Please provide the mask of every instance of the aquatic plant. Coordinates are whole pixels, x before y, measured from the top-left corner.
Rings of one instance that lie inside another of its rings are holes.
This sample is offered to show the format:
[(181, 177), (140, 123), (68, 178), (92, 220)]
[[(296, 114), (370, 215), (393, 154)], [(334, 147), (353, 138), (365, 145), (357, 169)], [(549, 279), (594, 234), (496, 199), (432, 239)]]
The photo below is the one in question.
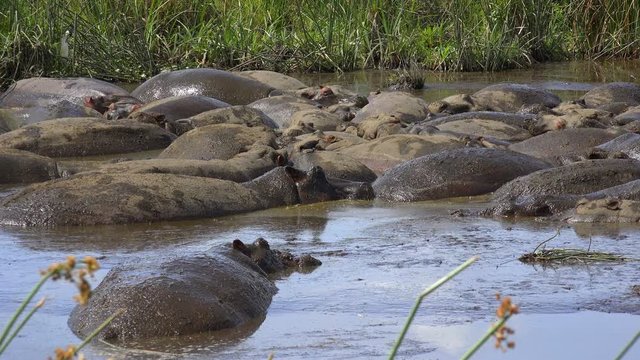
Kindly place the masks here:
[[(73, 297), (80, 304), (86, 304), (91, 294), (91, 288), (86, 276), (93, 276), (94, 272), (98, 270), (100, 266), (95, 258), (88, 256), (78, 262), (74, 256), (68, 256), (65, 262), (54, 263), (46, 270), (41, 271), (41, 277), (7, 323), (0, 336), (0, 357), (14, 339), (37, 311), (44, 306), (46, 298), (42, 298), (24, 317), (22, 317), (27, 307), (44, 284), (49, 280), (54, 280), (63, 279), (76, 285), (79, 293)], [(116, 312), (103, 323), (78, 346), (70, 346), (65, 350), (57, 348), (55, 360), (62, 360), (73, 359), (79, 351), (88, 343), (120, 313)]]
[(558, 228), (556, 234), (540, 243), (536, 247), (532, 252), (524, 254), (518, 258), (521, 262), (528, 264), (561, 265), (596, 262), (622, 262), (635, 260), (619, 255), (605, 252), (591, 251), (591, 241), (587, 250), (581, 249), (561, 248), (545, 249), (546, 244), (561, 234)]

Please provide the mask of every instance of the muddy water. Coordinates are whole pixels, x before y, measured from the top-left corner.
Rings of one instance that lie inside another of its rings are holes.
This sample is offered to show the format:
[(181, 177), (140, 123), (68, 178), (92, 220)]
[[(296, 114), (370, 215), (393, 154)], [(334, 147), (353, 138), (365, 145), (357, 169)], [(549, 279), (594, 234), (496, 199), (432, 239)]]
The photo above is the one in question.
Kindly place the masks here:
[[(112, 266), (128, 259), (151, 258), (162, 252), (184, 254), (201, 251), (236, 238), (250, 241), (262, 235), (276, 247), (310, 253), (323, 261), (323, 265), (309, 274), (295, 273), (276, 282), (279, 289), (265, 318), (230, 331), (177, 338), (167, 338), (131, 345), (139, 351), (95, 342), (83, 351), (92, 359), (110, 358), (119, 359), (263, 359), (273, 352), (276, 359), (318, 358), (353, 359), (385, 358), (419, 292), (472, 255), (480, 255), (480, 261), (425, 300), (401, 350), (400, 358), (431, 359), (457, 359), (489, 327), (497, 304), (495, 294), (511, 295), (523, 312), (511, 319), (517, 349), (503, 354), (488, 346), (477, 355), (477, 359), (562, 359), (566, 358), (593, 359), (612, 358), (640, 327), (640, 298), (630, 287), (640, 284), (640, 262), (583, 265), (549, 268), (521, 264), (516, 257), (533, 250), (538, 243), (554, 235), (560, 225), (533, 221), (512, 221), (449, 215), (458, 208), (482, 208), (483, 198), (393, 205), (381, 202), (339, 202), (272, 210), (219, 219), (124, 226), (53, 229), (0, 228), (0, 324), (4, 324), (37, 279), (39, 270), (69, 254), (98, 256), (103, 266), (92, 283), (97, 284)], [(431, 100), (459, 92), (470, 92), (497, 81), (515, 81), (543, 86), (567, 98), (576, 98), (601, 81), (629, 81), (640, 76), (640, 65), (600, 65), (567, 63), (546, 65), (532, 70), (494, 74), (430, 74), (421, 96)], [(47, 296), (47, 304), (34, 317), (6, 354), (6, 359), (42, 359), (53, 354), (53, 348), (79, 342), (65, 324), (73, 305), (74, 286), (64, 283), (46, 284), (41, 294)], [(547, 246), (586, 248), (640, 258), (640, 228), (636, 226), (562, 226), (558, 237)], [(362, 93), (380, 87), (388, 75), (381, 71), (325, 77), (315, 75), (302, 80), (310, 84), (342, 83)], [(640, 358), (640, 346), (635, 347), (627, 358)], [(1, 187), (0, 198), (16, 189)]]

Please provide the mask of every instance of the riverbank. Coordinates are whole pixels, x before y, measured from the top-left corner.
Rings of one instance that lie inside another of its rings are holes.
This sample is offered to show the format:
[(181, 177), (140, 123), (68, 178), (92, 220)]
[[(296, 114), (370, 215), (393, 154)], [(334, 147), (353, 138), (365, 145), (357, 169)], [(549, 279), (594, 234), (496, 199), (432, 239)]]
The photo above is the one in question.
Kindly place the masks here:
[(15, 80), (36, 75), (53, 76), (86, 76), (125, 81), (140, 81), (163, 70), (191, 67), (213, 67), (227, 69), (263, 69), (285, 72), (349, 71), (354, 69), (412, 67), (445, 71), (489, 71), (530, 66), (537, 62), (574, 59), (638, 58), (640, 53), (640, 6), (637, 1), (535, 0), (514, 1), (500, 0), (481, 2), (466, 0), (444, 0), (425, 2), (415, 0), (313, 1), (288, 2), (280, 0), (237, 2), (218, 0), (199, 0), (188, 4), (174, 1), (105, 1), (56, 0), (36, 3), (24, 0), (14, 0), (0, 3), (0, 88)]

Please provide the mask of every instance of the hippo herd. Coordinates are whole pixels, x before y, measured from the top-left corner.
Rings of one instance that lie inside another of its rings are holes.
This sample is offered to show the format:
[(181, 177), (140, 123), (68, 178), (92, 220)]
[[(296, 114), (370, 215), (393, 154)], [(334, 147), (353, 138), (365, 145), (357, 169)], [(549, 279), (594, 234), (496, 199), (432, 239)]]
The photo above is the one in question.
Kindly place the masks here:
[[(0, 97), (0, 185), (9, 190), (0, 194), (0, 226), (42, 227), (108, 225), (216, 217), (277, 207), (343, 199), (405, 202), (488, 195), (485, 210), (461, 213), (474, 216), (524, 217), (571, 222), (640, 222), (640, 85), (632, 83), (608, 83), (593, 88), (580, 99), (565, 102), (552, 93), (526, 84), (494, 84), (472, 94), (459, 94), (430, 103), (403, 91), (382, 91), (363, 96), (336, 85), (309, 87), (292, 77), (268, 71), (230, 72), (213, 69), (188, 69), (158, 74), (130, 92), (112, 84), (91, 78), (34, 78), (18, 81)], [(86, 307), (77, 306), (68, 324), (80, 337), (88, 334), (118, 308), (126, 310), (99, 335), (107, 341), (123, 341), (225, 329), (265, 315), (276, 289), (272, 279), (285, 270), (318, 266), (321, 262), (307, 255), (299, 257), (270, 248), (266, 239), (247, 245), (240, 241), (203, 253), (122, 264), (109, 272)]]

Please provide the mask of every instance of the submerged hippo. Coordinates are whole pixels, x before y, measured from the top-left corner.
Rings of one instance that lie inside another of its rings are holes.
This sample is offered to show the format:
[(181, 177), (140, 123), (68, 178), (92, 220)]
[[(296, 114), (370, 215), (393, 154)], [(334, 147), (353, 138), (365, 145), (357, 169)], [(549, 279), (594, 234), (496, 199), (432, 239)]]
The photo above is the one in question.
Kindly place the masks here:
[(274, 88), (261, 82), (226, 71), (206, 68), (188, 69), (161, 73), (151, 78), (136, 88), (131, 95), (145, 102), (150, 102), (156, 100), (173, 96), (196, 95), (202, 95), (217, 99), (232, 105), (244, 105), (269, 96)]
[(57, 178), (60, 176), (57, 164), (53, 159), (46, 157), (37, 155), (26, 151), (11, 149), (0, 149), (0, 184), (23, 183), (28, 183), (44, 181)]
[(640, 85), (634, 83), (622, 82), (614, 82), (601, 85), (594, 88), (585, 94), (582, 98), (587, 107), (597, 108), (612, 103), (624, 103), (628, 106), (635, 106), (640, 105)]
[(28, 186), (0, 203), (0, 224), (26, 226), (93, 225), (106, 224), (124, 224), (128, 223), (200, 218), (208, 218), (265, 209), (274, 207), (339, 199), (340, 195), (333, 186), (329, 184), (320, 168), (314, 168), (306, 173), (289, 167), (278, 167), (251, 181), (242, 184), (226, 180), (182, 175), (150, 173), (135, 174), (131, 173), (110, 174), (94, 173), (81, 173), (71, 177)]
[(94, 330), (107, 318), (120, 309), (125, 309), (97, 337), (110, 342), (124, 342), (156, 337), (184, 335), (230, 328), (264, 316), (277, 289), (268, 276), (289, 269), (319, 266), (321, 262), (308, 255), (298, 258), (289, 253), (271, 249), (267, 241), (260, 237), (255, 243), (247, 245), (236, 239), (232, 245), (210, 250), (206, 253), (187, 256), (140, 260), (113, 268), (95, 290), (87, 306), (78, 305), (71, 314), (68, 323), (73, 332), (84, 338)]
[(555, 107), (561, 103), (560, 97), (548, 91), (524, 84), (518, 84), (506, 83), (504, 84), (497, 84), (488, 86), (476, 92), (472, 96), (477, 106), (495, 111), (506, 112), (516, 112), (525, 107), (536, 105), (541, 105), (550, 108)]
[(535, 171), (551, 167), (548, 163), (532, 157), (507, 150), (479, 148), (464, 148), (460, 149), (448, 150), (407, 161), (387, 171), (372, 184), (377, 198), (392, 201), (418, 201), (438, 199), (451, 197), (470, 196), (485, 194), (495, 190), (508, 181)]

